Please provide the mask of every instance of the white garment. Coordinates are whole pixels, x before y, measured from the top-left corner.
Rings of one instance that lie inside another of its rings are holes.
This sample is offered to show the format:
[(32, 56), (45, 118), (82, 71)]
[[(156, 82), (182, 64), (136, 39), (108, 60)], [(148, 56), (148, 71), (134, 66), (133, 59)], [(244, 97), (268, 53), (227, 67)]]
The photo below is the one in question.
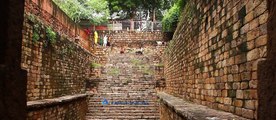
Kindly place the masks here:
[(106, 35), (105, 35), (103, 39), (103, 46), (107, 46), (107, 39), (108, 39)]

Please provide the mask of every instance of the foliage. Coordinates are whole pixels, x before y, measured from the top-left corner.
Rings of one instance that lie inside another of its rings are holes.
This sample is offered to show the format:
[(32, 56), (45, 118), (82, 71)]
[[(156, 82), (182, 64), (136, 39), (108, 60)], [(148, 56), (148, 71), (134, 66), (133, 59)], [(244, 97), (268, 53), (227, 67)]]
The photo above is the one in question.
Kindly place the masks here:
[(94, 62), (92, 62), (91, 65), (91, 67), (96, 69), (102, 67), (102, 65)]
[(41, 21), (41, 20), (32, 14), (30, 13), (28, 14), (27, 12), (27, 16), (28, 20), (32, 22), (33, 24), (33, 28), (32, 41), (35, 43), (42, 39), (43, 37), (44, 39), (46, 35), (46, 41), (43, 42), (47, 42), (43, 45), (47, 46), (49, 44), (47, 43), (54, 44), (56, 43), (57, 35), (57, 33), (53, 31), (54, 30), (50, 27), (46, 27), (46, 28), (45, 30), (45, 26)]
[(136, 66), (143, 64), (142, 63), (142, 61), (138, 59), (132, 59), (130, 62)]
[(26, 15), (27, 19), (33, 24), (32, 28), (33, 27), (32, 36), (32, 40), (35, 44), (36, 43), (44, 36), (42, 31), (44, 30), (44, 26), (36, 16), (30, 13), (27, 13)]
[(164, 16), (163, 20), (162, 18), (162, 23), (163, 31), (167, 32), (171, 32), (175, 30), (176, 27), (179, 20), (180, 15), (182, 11), (182, 10), (186, 4), (187, 1), (185, 0), (178, 0), (178, 1), (174, 3), (174, 4), (168, 11)]
[(143, 73), (149, 75), (153, 74), (153, 72), (150, 67), (151, 66), (144, 65), (140, 67), (142, 68), (141, 69)]
[(120, 71), (118, 68), (111, 68), (113, 69), (109, 69), (107, 73), (109, 75), (117, 75), (115, 76), (119, 75)]
[(32, 38), (33, 42), (35, 42), (36, 43), (40, 38), (39, 34), (37, 32), (33, 32), (33, 34)]
[(111, 14), (118, 12), (124, 11), (122, 12), (126, 13), (128, 18), (134, 18), (137, 10), (143, 6), (141, 5), (143, 5), (141, 0), (108, 0), (109, 4), (109, 7)]
[(55, 44), (56, 42), (57, 35), (56, 34), (52, 29), (51, 27), (47, 27), (46, 30), (46, 35), (47, 39), (51, 44)]
[(102, 24), (107, 22), (109, 17), (109, 15), (108, 2), (105, 0), (53, 0), (68, 16), (76, 22), (80, 22), (81, 19), (85, 19), (90, 20), (90, 22), (96, 25)]
[(44, 27), (40, 21), (40, 20), (37, 19), (34, 15), (29, 13), (28, 15), (27, 13), (27, 16), (28, 20), (32, 22), (33, 24), (33, 29), (32, 40), (34, 43), (38, 42), (42, 37), (43, 39), (43, 32), (42, 32), (44, 28)]
[[(154, 10), (157, 18), (162, 18), (163, 16), (163, 12), (167, 9), (171, 7), (175, 1), (176, 0), (108, 0), (109, 4), (109, 7), (111, 14), (115, 13), (119, 13), (124, 14), (120, 16), (122, 16), (126, 18), (135, 18), (136, 15), (139, 10), (139, 12), (143, 11), (144, 13), (144, 14), (148, 14), (148, 10), (152, 15), (150, 16), (153, 16)], [(125, 13), (126, 15), (125, 17), (124, 15)], [(145, 15), (141, 15), (143, 16)], [(124, 19), (123, 17), (122, 19)]]

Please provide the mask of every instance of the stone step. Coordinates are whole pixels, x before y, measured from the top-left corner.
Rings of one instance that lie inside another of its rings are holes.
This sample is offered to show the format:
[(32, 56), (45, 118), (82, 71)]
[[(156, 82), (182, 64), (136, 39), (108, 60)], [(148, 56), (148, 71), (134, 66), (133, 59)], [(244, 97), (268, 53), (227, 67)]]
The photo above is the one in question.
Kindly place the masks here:
[[(159, 120), (159, 105), (158, 100), (156, 96), (154, 76), (143, 73), (144, 69), (139, 66), (135, 65), (132, 60), (136, 59), (137, 60), (142, 61), (138, 64), (149, 66), (152, 64), (146, 61), (148, 56), (136, 56), (135, 53), (131, 54), (125, 53), (127, 54), (121, 54), (115, 53), (117, 54), (112, 53), (107, 56), (107, 64), (102, 68), (103, 75), (105, 79), (101, 79), (96, 82), (97, 86), (95, 89), (98, 93), (92, 94), (94, 95), (89, 96), (88, 106), (89, 106), (88, 112), (86, 117), (88, 120), (107, 119), (128, 119), (126, 120), (133, 119), (139, 119), (143, 120), (147, 119), (152, 120)], [(106, 98), (109, 102), (128, 101), (132, 102), (139, 101), (139, 102), (144, 101), (148, 103), (148, 105), (112, 105), (110, 104), (106, 105), (102, 105), (102, 101)], [(119, 69), (119, 74), (115, 75), (112, 75), (107, 72), (113, 69)]]
[(158, 109), (131, 109), (133, 110), (125, 109), (114, 110), (110, 109), (90, 109), (88, 113), (92, 113), (103, 112), (115, 113), (119, 112), (124, 113), (160, 113), (156, 110)]
[(89, 113), (85, 114), (88, 116), (158, 116), (158, 113), (132, 113), (130, 112), (126, 113), (122, 113), (121, 111), (121, 113), (117, 111), (117, 113), (110, 113), (112, 112), (103, 113), (105, 112), (101, 113)]
[(159, 116), (134, 116), (130, 115), (128, 116), (124, 115), (126, 116), (87, 116), (86, 119), (89, 120), (100, 120), (107, 119), (111, 120), (118, 119), (131, 119), (140, 120), (138, 119), (144, 120), (146, 119), (159, 120)]
[[(133, 106), (137, 107), (137, 110), (140, 106), (140, 108), (143, 107), (149, 107), (147, 108), (154, 107), (158, 107), (158, 104), (150, 103), (149, 104), (145, 103), (137, 103), (140, 105), (133, 105), (135, 104), (130, 105), (126, 105), (120, 104), (120, 106), (119, 103), (115, 103), (113, 104), (117, 104), (119, 105), (114, 105), (111, 107), (111, 104), (110, 106), (111, 102), (109, 105), (103, 105), (100, 103), (98, 104), (88, 104), (89, 107), (93, 107), (93, 108), (97, 107), (110, 108), (114, 108), (118, 107), (116, 108), (120, 108), (124, 109), (122, 108), (135, 107)], [(146, 105), (143, 105), (144, 104)]]

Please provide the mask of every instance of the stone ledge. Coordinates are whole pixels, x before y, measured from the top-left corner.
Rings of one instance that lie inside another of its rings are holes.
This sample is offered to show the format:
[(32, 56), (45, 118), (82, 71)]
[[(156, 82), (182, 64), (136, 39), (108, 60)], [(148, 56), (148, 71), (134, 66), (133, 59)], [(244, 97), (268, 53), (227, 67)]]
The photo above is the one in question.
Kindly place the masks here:
[(174, 110), (177, 114), (183, 117), (188, 120), (248, 120), (248, 119), (241, 117), (238, 116), (231, 113), (226, 112), (213, 109), (206, 107), (208, 106), (199, 105), (189, 102), (179, 98), (173, 96), (163, 92), (159, 92), (158, 94), (159, 100), (160, 98), (162, 103), (163, 103)]
[(79, 99), (86, 98), (87, 96), (87, 94), (77, 94), (75, 95), (69, 95), (56, 98), (51, 99), (47, 99), (32, 101), (28, 101), (27, 104), (27, 109), (30, 110), (35, 109), (39, 109), (41, 108), (53, 106), (69, 102)]

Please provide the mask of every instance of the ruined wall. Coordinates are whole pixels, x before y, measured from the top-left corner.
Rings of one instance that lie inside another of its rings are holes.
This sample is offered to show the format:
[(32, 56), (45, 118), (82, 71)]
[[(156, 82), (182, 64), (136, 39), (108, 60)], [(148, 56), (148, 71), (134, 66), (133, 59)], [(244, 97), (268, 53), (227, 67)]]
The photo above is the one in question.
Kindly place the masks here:
[(114, 32), (110, 32), (108, 36), (109, 36), (109, 40), (111, 44), (111, 45), (116, 46), (125, 46), (134, 47), (147, 46), (157, 45), (156, 41), (162, 41), (162, 33), (160, 32), (145, 32), (127, 31), (112, 31)]
[(34, 108), (28, 109), (27, 120), (40, 120), (38, 119), (47, 120), (84, 120), (87, 110), (87, 103), (86, 99), (79, 99), (81, 100), (72, 101), (57, 105), (50, 107)]
[(54, 30), (58, 31), (59, 34), (62, 34), (67, 36), (73, 40), (75, 40), (75, 38), (79, 36), (80, 40), (78, 42), (79, 45), (88, 50), (92, 49), (90, 47), (91, 43), (89, 40), (89, 35), (77, 24), (66, 15), (52, 0), (26, 0), (25, 5), (25, 13), (34, 15), (35, 16), (42, 21), (45, 25), (53, 27)]
[(66, 95), (76, 94), (85, 92), (84, 86), (84, 81), (89, 78), (91, 65), (91, 61), (94, 59), (93, 55), (81, 47), (74, 43), (70, 41), (65, 37), (61, 36), (58, 37), (56, 43), (52, 44), (45, 42), (46, 40), (43, 39), (36, 42), (32, 40), (33, 23), (32, 23), (27, 19), (25, 19), (23, 33), (22, 56), (22, 68), (28, 71), (28, 75), (27, 92), (28, 101), (44, 99), (52, 98), (61, 96)]
[(185, 118), (179, 115), (173, 110), (171, 108), (164, 104), (160, 104), (159, 108), (160, 112), (160, 120), (185, 120), (187, 119), (183, 119)]
[[(86, 96), (83, 98), (78, 98), (73, 101), (68, 102), (67, 99), (60, 101), (58, 104), (43, 102), (47, 99), (57, 100), (59, 97), (71, 95), (74, 96), (85, 93), (85, 81), (90, 78), (92, 69), (91, 66), (92, 61), (97, 60), (96, 56), (90, 53), (89, 41), (89, 37), (68, 17), (50, 0), (28, 0), (25, 4), (25, 14), (23, 28), (23, 36), (22, 49), (21, 68), (27, 71), (27, 83), (28, 119), (84, 119), (87, 107), (86, 100)], [(38, 104), (39, 108), (37, 109), (31, 109), (29, 104), (34, 102)], [(53, 28), (50, 33), (56, 33), (56, 38), (50, 36), (49, 32), (49, 27)], [(80, 40), (75, 40), (76, 36), (80, 36)], [(34, 35), (38, 34), (38, 36)]]
[(267, 25), (268, 13), (266, 0), (237, 0), (233, 1), (229, 0), (197, 0), (195, 1), (190, 1), (185, 8), (180, 22), (172, 40), (169, 44), (165, 51), (166, 56), (165, 61), (166, 92), (193, 102), (199, 104), (205, 105), (209, 107), (233, 113), (247, 118), (256, 119), (257, 115), (256, 109), (258, 105), (257, 84), (259, 79), (257, 77), (258, 63), (266, 58), (267, 47), (266, 45), (268, 40), (267, 35)]
[[(68, 95), (81, 93), (85, 92), (84, 86), (84, 81), (89, 78), (90, 73), (91, 61), (95, 59), (95, 57), (81, 45), (73, 41), (75, 37), (72, 31), (66, 31), (68, 25), (76, 27), (76, 29), (80, 29), (73, 23), (68, 23), (64, 26), (63, 22), (59, 21), (59, 16), (66, 17), (63, 20), (68, 18), (67, 22), (71, 20), (61, 11), (49, 0), (43, 1), (38, 0), (33, 3), (31, 1), (27, 1), (25, 7), (26, 13), (30, 13), (37, 19), (46, 27), (50, 26), (57, 35), (56, 42), (52, 43), (49, 41), (45, 34), (45, 29), (41, 29), (42, 32), (38, 35), (43, 36), (39, 40), (35, 41), (33, 36), (35, 27), (38, 23), (31, 20), (29, 14), (25, 14), (25, 18), (23, 28), (22, 60), (22, 68), (28, 71), (28, 80), (27, 91), (28, 101), (44, 99), (59, 97), (64, 95)], [(56, 12), (52, 11), (49, 11), (52, 6)], [(37, 17), (36, 12), (41, 12)], [(48, 13), (55, 13), (55, 16)], [(49, 6), (45, 8), (41, 6)], [(37, 6), (35, 2), (39, 3)], [(89, 40), (84, 38), (83, 38), (83, 40)]]

